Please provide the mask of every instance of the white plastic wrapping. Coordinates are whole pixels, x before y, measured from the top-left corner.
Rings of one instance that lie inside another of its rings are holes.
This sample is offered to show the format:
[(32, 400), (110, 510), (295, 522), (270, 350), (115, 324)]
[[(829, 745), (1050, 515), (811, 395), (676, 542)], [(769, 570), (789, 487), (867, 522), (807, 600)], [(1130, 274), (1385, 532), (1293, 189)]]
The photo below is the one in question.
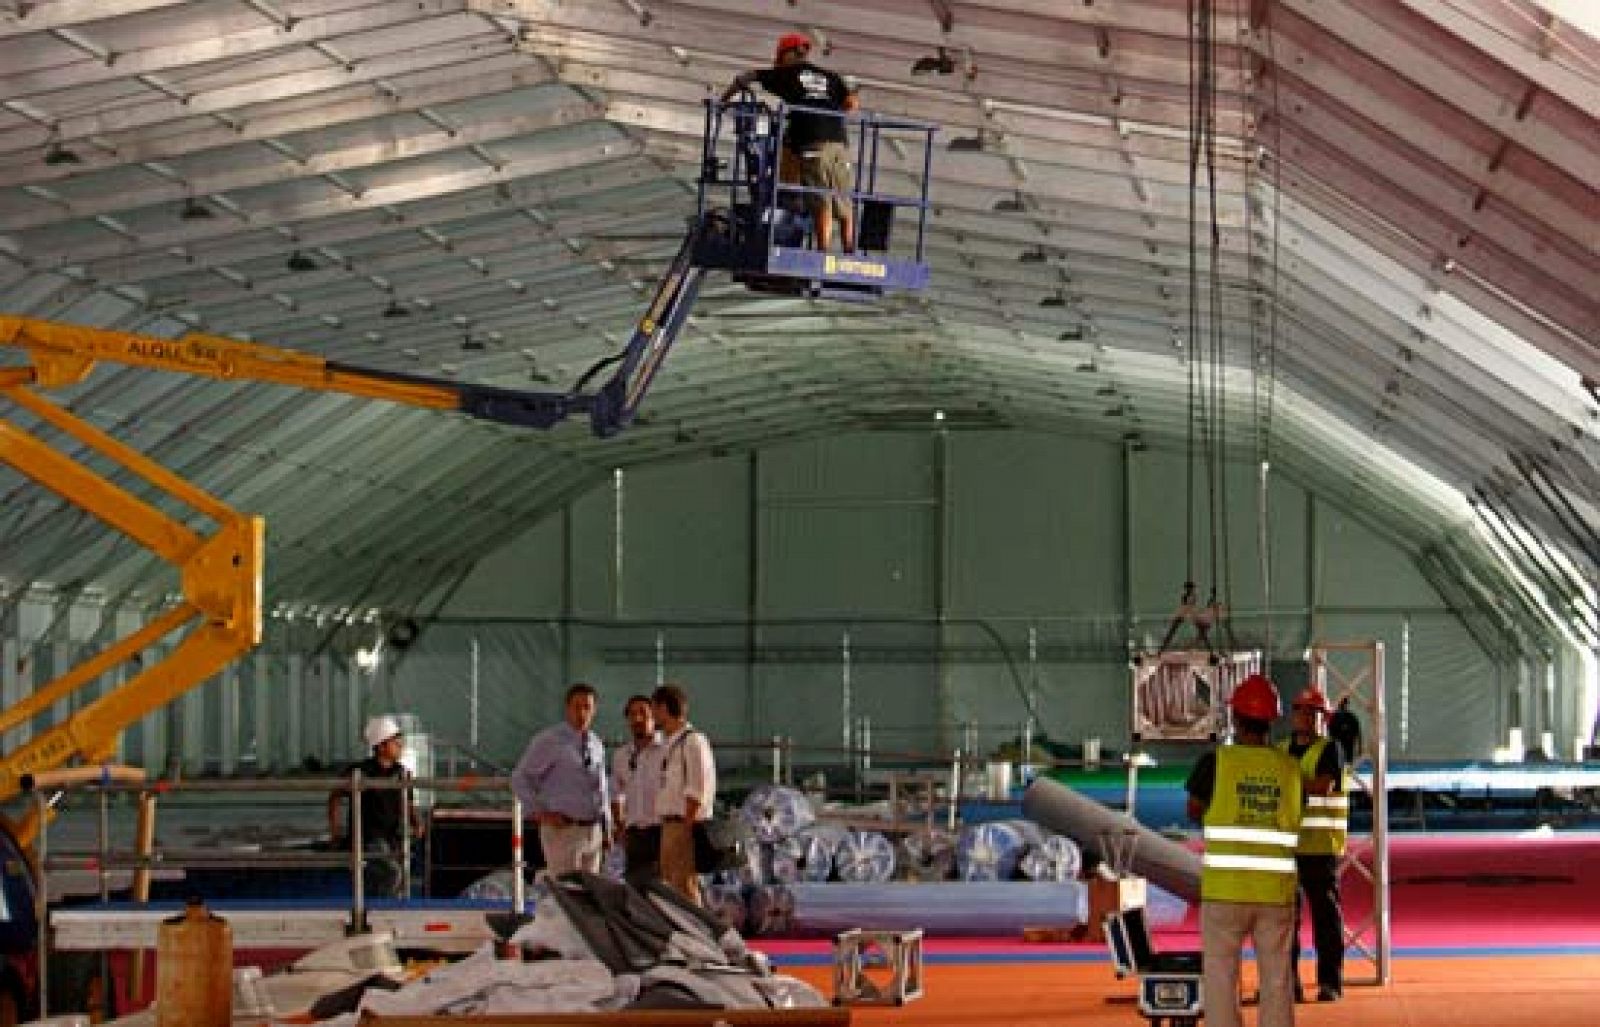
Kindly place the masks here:
[(840, 842), (834, 856), (834, 871), (840, 881), (856, 883), (886, 882), (892, 879), (896, 864), (894, 845), (880, 832), (850, 830)]
[(801, 791), (781, 785), (764, 784), (753, 788), (740, 808), (740, 816), (757, 842), (766, 843), (791, 838), (815, 821), (815, 814), (810, 801)]

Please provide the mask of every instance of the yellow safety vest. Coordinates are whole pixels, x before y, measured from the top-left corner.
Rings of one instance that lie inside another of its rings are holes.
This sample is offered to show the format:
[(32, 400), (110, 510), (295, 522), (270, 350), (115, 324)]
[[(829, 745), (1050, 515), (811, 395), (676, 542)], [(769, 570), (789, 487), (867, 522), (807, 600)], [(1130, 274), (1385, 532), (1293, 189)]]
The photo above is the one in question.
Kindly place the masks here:
[(1205, 845), (1202, 861), (1201, 890), (1202, 900), (1279, 905), (1292, 904), (1297, 882), (1294, 855), (1301, 818), (1302, 787), (1300, 771), (1294, 759), (1281, 750), (1267, 746), (1228, 745), (1217, 750), (1214, 790), (1202, 822)]
[[(1345, 852), (1348, 830), (1350, 775), (1347, 767), (1337, 783), (1335, 792), (1325, 796), (1306, 794), (1304, 814), (1301, 823), (1297, 853), (1311, 855), (1341, 855)], [(1298, 759), (1303, 783), (1308, 785), (1317, 777), (1317, 766), (1330, 740), (1324, 736), (1315, 741)], [(1284, 751), (1288, 751), (1289, 741), (1282, 743)]]

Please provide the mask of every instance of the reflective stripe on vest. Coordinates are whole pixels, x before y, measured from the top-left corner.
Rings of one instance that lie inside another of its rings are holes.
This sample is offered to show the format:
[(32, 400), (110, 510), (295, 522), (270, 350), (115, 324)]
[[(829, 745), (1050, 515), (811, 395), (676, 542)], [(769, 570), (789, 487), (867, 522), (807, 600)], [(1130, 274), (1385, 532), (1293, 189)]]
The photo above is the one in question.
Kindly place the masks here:
[(1209, 853), (1202, 856), (1202, 867), (1258, 870), (1282, 874), (1294, 874), (1298, 870), (1293, 857), (1266, 857), (1231, 855)]
[[(1301, 822), (1300, 835), (1296, 852), (1308, 855), (1342, 855), (1347, 847), (1350, 775), (1347, 768), (1338, 783), (1339, 791), (1325, 796), (1307, 795), (1305, 812)], [(1317, 775), (1317, 767), (1330, 740), (1326, 737), (1317, 739), (1298, 759), (1303, 783), (1309, 785)], [(1288, 742), (1282, 746), (1287, 751)]]
[(1301, 781), (1297, 763), (1280, 750), (1264, 746), (1227, 745), (1217, 750), (1214, 789), (1203, 820), (1205, 849), (1202, 859), (1202, 900), (1282, 905), (1292, 903), (1296, 884), (1295, 851), (1301, 810)]

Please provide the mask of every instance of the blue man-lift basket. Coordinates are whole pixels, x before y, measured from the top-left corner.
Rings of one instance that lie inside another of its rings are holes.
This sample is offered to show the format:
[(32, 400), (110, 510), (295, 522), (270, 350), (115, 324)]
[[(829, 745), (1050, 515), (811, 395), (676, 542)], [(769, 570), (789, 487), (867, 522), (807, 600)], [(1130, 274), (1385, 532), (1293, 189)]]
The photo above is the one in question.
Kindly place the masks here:
[[(595, 436), (611, 437), (631, 424), (693, 306), (707, 271), (724, 270), (751, 290), (786, 295), (869, 301), (891, 291), (925, 289), (929, 279), (925, 250), (933, 125), (863, 113), (840, 114), (854, 133), (855, 158), (851, 189), (839, 194), (780, 180), (782, 143), (789, 107), (769, 108), (747, 93), (732, 103), (708, 102), (695, 214), (679, 250), (623, 348), (594, 361), (565, 392), (533, 393), (499, 387), (451, 383), (460, 393), (461, 409), (476, 417), (548, 429), (573, 416), (588, 413)], [(820, 195), (850, 203), (858, 231), (852, 252), (838, 254), (816, 251), (807, 198)], [(915, 238), (895, 242), (894, 226), (900, 211), (915, 211)], [(439, 384), (435, 378), (384, 371), (384, 377)], [(880, 175), (880, 155), (885, 148), (901, 163)], [(890, 180), (911, 185), (908, 191), (893, 192)]]
[(1117, 977), (1135, 976), (1139, 986), (1138, 999), (1139, 1011), (1155, 1027), (1168, 1023), (1172, 1027), (1193, 1027), (1203, 1016), (1201, 953), (1193, 951), (1158, 952), (1153, 950), (1142, 908), (1135, 908), (1109, 914), (1104, 919), (1104, 931)]
[[(728, 270), (735, 279), (758, 291), (862, 300), (897, 291), (925, 289), (930, 278), (925, 249), (933, 125), (869, 113), (833, 114), (846, 122), (853, 139), (852, 188), (836, 196), (851, 206), (858, 236), (850, 253), (824, 253), (814, 248), (812, 216), (807, 211), (811, 197), (833, 198), (827, 190), (781, 180), (781, 157), (788, 113), (813, 109), (764, 104), (747, 93), (728, 103), (708, 101), (703, 143), (694, 262), (700, 268)], [(893, 228), (900, 210), (915, 214), (915, 236), (896, 245)], [(892, 151), (902, 163), (894, 172), (880, 166), (884, 150)], [(888, 184), (891, 177), (908, 184), (897, 190)]]

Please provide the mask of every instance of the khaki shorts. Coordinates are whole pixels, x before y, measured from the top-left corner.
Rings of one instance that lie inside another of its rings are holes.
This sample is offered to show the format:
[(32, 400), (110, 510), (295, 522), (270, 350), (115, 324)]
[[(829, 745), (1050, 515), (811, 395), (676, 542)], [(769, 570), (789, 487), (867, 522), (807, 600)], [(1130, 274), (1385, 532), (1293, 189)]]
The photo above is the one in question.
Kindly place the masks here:
[[(840, 218), (848, 218), (851, 212), (851, 204), (843, 194), (848, 192), (852, 185), (852, 173), (845, 144), (835, 141), (819, 143), (815, 149), (796, 156), (785, 148), (780, 164), (780, 177), (787, 181), (796, 181), (805, 187), (834, 190), (836, 194), (831, 199), (835, 215)], [(820, 203), (823, 197), (812, 194), (807, 197), (810, 204)]]

